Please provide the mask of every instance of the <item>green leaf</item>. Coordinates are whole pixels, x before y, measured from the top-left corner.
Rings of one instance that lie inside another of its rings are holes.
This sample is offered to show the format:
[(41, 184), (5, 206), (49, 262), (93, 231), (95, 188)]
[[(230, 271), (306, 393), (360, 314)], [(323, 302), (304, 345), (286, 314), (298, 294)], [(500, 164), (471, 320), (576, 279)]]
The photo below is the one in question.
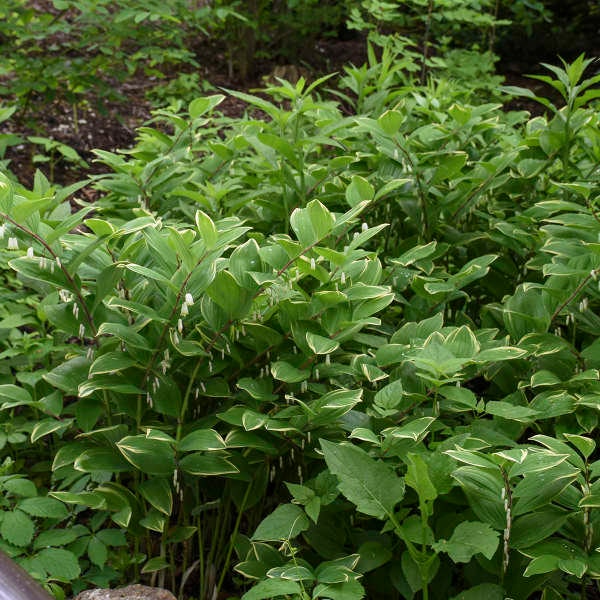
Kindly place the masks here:
[(513, 522), (511, 531), (510, 546), (518, 550), (529, 547), (543, 540), (548, 538), (562, 527), (569, 516), (568, 512), (553, 506), (547, 506), (532, 513), (517, 517)]
[(507, 419), (525, 423), (533, 422), (538, 414), (536, 410), (523, 406), (514, 405), (508, 402), (498, 401), (491, 401), (486, 404), (486, 412), (489, 414), (501, 417)]
[(576, 479), (579, 474), (579, 470), (573, 467), (568, 462), (562, 462), (553, 468), (538, 472), (533, 473), (522, 478), (515, 487), (513, 493), (513, 516), (517, 516), (533, 510), (539, 507), (550, 503), (553, 498), (557, 496), (571, 483)]
[(151, 349), (149, 344), (145, 337), (136, 332), (132, 326), (124, 325), (116, 323), (105, 322), (100, 325), (97, 334), (98, 336), (105, 335), (110, 335), (115, 337), (124, 342), (128, 346), (147, 350)]
[(488, 523), (464, 521), (459, 524), (455, 529), (449, 541), (442, 540), (433, 544), (433, 548), (438, 552), (446, 552), (455, 563), (461, 562), (465, 563), (469, 562), (474, 555), (481, 553), (490, 561), (499, 546), (499, 535)]
[(311, 200), (304, 209), (297, 208), (292, 213), (290, 217), (290, 224), (298, 240), (304, 248), (308, 248), (318, 243), (330, 234), (335, 224), (335, 220), (333, 216), (325, 206), (317, 200)]
[(574, 434), (564, 433), (564, 437), (574, 446), (580, 451), (583, 457), (587, 460), (594, 451), (596, 447), (596, 444), (594, 440), (583, 436)]
[(488, 583), (484, 583), (471, 588), (453, 597), (451, 600), (504, 600), (505, 596), (503, 588), (499, 585)]
[(108, 550), (105, 544), (99, 539), (94, 535), (90, 540), (88, 544), (87, 553), (90, 560), (94, 564), (101, 568), (103, 567), (106, 562), (108, 558)]
[(217, 106), (226, 98), (222, 93), (209, 96), (202, 96), (191, 101), (188, 107), (188, 111), (191, 118), (194, 120), (215, 108)]
[(283, 137), (268, 133), (259, 133), (257, 136), (258, 141), (273, 149), (286, 159), (288, 163), (298, 170), (302, 169), (297, 156), (296, 151), (293, 145)]
[(505, 326), (513, 339), (519, 339), (532, 332), (545, 333), (549, 327), (552, 310), (548, 304), (549, 300), (546, 293), (536, 288), (530, 288), (525, 291), (523, 286), (519, 286), (513, 295), (505, 303), (503, 311), (503, 317)]
[(474, 357), (475, 362), (492, 362), (516, 359), (517, 358), (521, 358), (527, 355), (527, 351), (519, 348), (508, 346), (503, 346), (483, 350)]
[(67, 429), (73, 423), (74, 419), (65, 419), (61, 420), (51, 419), (43, 419), (45, 420), (38, 421), (31, 431), (31, 444), (42, 438), (53, 433), (61, 433)]
[(260, 582), (242, 596), (242, 600), (269, 600), (281, 596), (286, 596), (292, 594), (301, 594), (302, 588), (298, 582), (278, 579), (268, 579)]
[(5, 512), (0, 527), (0, 534), (6, 541), (15, 546), (23, 547), (29, 545), (33, 537), (35, 527), (33, 521), (23, 511), (17, 510)]
[(310, 524), (308, 519), (303, 510), (295, 504), (285, 504), (279, 506), (259, 524), (251, 540), (264, 541), (277, 541), (290, 540), (294, 538), (300, 533), (307, 530)]
[(405, 478), (405, 483), (416, 491), (419, 497), (419, 501), (422, 502), (433, 500), (437, 497), (437, 491), (430, 478), (427, 464), (420, 455), (414, 454), (408, 454), (407, 459), (408, 468)]
[(47, 548), (40, 551), (36, 556), (39, 561), (48, 574), (51, 579), (56, 579), (60, 581), (69, 582), (76, 580), (80, 575), (81, 571), (77, 557), (71, 552), (67, 550), (58, 548)]
[(339, 342), (307, 331), (306, 336), (307, 343), (311, 350), (316, 354), (330, 354), (339, 348)]
[(212, 476), (234, 474), (239, 472), (238, 468), (232, 463), (223, 457), (212, 454), (205, 454), (198, 452), (186, 456), (180, 460), (179, 465), (182, 470), (193, 475), (200, 476)]
[(43, 531), (38, 534), (34, 542), (34, 549), (38, 550), (45, 547), (51, 547), (64, 546), (69, 544), (88, 532), (86, 527), (78, 525), (67, 529), (55, 529)]
[[(501, 496), (501, 491), (504, 487), (504, 483), (498, 468), (493, 465), (489, 468), (468, 465), (460, 467), (451, 474), (463, 488), (467, 496), (470, 505), (477, 517), (499, 529), (504, 529), (506, 521), (506, 517)], [(451, 451), (446, 452), (454, 458), (455, 454)], [(474, 456), (475, 461), (480, 458), (475, 455)]]
[(136, 360), (121, 352), (109, 352), (98, 357), (91, 365), (89, 371), (89, 375), (91, 376), (103, 374), (113, 374), (128, 368), (136, 364)]
[(107, 471), (114, 472), (122, 472), (132, 470), (130, 465), (114, 448), (92, 448), (81, 453), (74, 463), (74, 469), (85, 472)]
[(123, 532), (119, 529), (103, 529), (96, 532), (96, 536), (106, 545), (110, 547), (118, 547), (127, 545), (127, 541), (125, 536)]
[(584, 575), (587, 570), (587, 566), (586, 562), (582, 560), (570, 559), (563, 559), (558, 561), (558, 566), (560, 570), (581, 579)]
[(159, 533), (164, 533), (167, 522), (166, 516), (161, 512), (153, 508), (150, 508), (142, 519), (140, 519), (139, 524), (143, 527), (152, 531)]
[(195, 222), (207, 250), (212, 250), (216, 245), (218, 238), (218, 231), (213, 221), (207, 214), (200, 210), (197, 210), (195, 216)]
[(402, 266), (408, 266), (423, 259), (427, 258), (436, 252), (437, 244), (436, 240), (424, 245), (417, 245), (405, 252), (398, 258), (391, 261)]
[(533, 559), (528, 565), (523, 574), (526, 577), (530, 577), (536, 575), (553, 572), (553, 571), (558, 570), (559, 558), (552, 555), (542, 555)]
[(278, 397), (271, 392), (273, 387), (271, 378), (242, 378), (237, 381), (237, 387), (245, 391), (253, 398), (258, 400), (267, 401), (276, 400)]
[(49, 267), (41, 268), (38, 258), (29, 258), (25, 256), (8, 261), (12, 269), (26, 277), (46, 283), (56, 288), (71, 289), (71, 285), (64, 273), (62, 269), (56, 267), (51, 270)]
[(171, 515), (173, 507), (173, 497), (170, 483), (165, 479), (155, 477), (142, 482), (139, 487), (140, 492), (145, 499), (156, 509), (169, 516)]
[(251, 296), (249, 292), (238, 284), (234, 277), (230, 272), (222, 270), (216, 276), (206, 291), (208, 295), (225, 313), (228, 319), (231, 320), (245, 316), (251, 305)]
[(365, 542), (358, 548), (357, 552), (360, 556), (360, 558), (356, 568), (360, 573), (365, 573), (376, 569), (390, 561), (394, 555), (389, 548), (385, 546), (379, 541), (374, 540)]
[(441, 401), (440, 405), (445, 410), (456, 412), (475, 410), (477, 405), (477, 398), (472, 391), (464, 387), (448, 386), (443, 386), (438, 389), (439, 394), (446, 400)]
[(306, 380), (310, 375), (310, 371), (306, 370), (298, 369), (287, 362), (283, 361), (277, 361), (271, 364), (271, 373), (275, 379), (289, 383), (297, 383)]
[(378, 123), (382, 129), (387, 135), (392, 136), (396, 134), (399, 130), (406, 117), (403, 112), (396, 110), (386, 110), (378, 119)]
[(51, 385), (72, 396), (77, 396), (79, 385), (88, 380), (87, 379), (90, 365), (90, 361), (83, 357), (79, 356), (60, 364), (49, 372), (43, 375), (43, 379)]
[(17, 504), (17, 508), (32, 516), (59, 519), (63, 519), (68, 516), (68, 512), (62, 502), (53, 498), (40, 496), (40, 497), (25, 498)]
[(168, 442), (154, 439), (150, 439), (143, 435), (125, 437), (116, 444), (118, 448), (126, 459), (139, 470), (147, 474), (162, 476), (171, 476), (175, 468), (174, 450)]
[(375, 394), (374, 401), (377, 406), (387, 410), (392, 410), (397, 408), (402, 404), (403, 390), (402, 380), (397, 379), (384, 387)]
[(345, 194), (347, 203), (350, 207), (354, 207), (365, 201), (370, 201), (374, 198), (375, 191), (372, 185), (363, 177), (355, 175), (346, 189), (346, 193)]
[(365, 597), (365, 591), (362, 585), (357, 580), (351, 580), (342, 583), (332, 584), (320, 583), (322, 584), (317, 585), (313, 591), (312, 599), (321, 598), (325, 598), (333, 600), (360, 600)]
[(34, 483), (28, 479), (20, 477), (5, 480), (2, 484), (2, 488), (11, 494), (24, 497), (37, 497), (37, 489)]
[(385, 430), (386, 435), (396, 438), (403, 439), (410, 439), (416, 442), (422, 440), (427, 433), (432, 424), (436, 419), (433, 417), (421, 417), (410, 422), (402, 426)]
[(225, 442), (219, 433), (212, 429), (198, 429), (185, 436), (178, 444), (178, 450), (182, 452), (195, 451), (221, 450), (226, 448)]
[(27, 390), (21, 387), (11, 384), (0, 385), (0, 400), (8, 400), (12, 402), (16, 402), (20, 404), (29, 404), (33, 402), (33, 399)]
[(164, 557), (158, 556), (160, 557), (154, 557), (148, 560), (144, 565), (141, 570), (142, 573), (151, 573), (163, 570), (170, 567), (169, 561)]
[(382, 519), (390, 517), (393, 513), (394, 507), (404, 497), (405, 487), (403, 480), (397, 476), (391, 468), (382, 462), (374, 460), (365, 452), (358, 447), (346, 444), (337, 444), (324, 440), (319, 440), (329, 471), (339, 478), (339, 488), (346, 498), (355, 504), (359, 512)]
[(314, 574), (307, 567), (300, 565), (295, 565), (292, 563), (288, 563), (287, 565), (275, 567), (269, 570), (266, 575), (270, 578), (275, 579), (282, 579), (296, 581), (314, 581)]
[(438, 155), (439, 165), (435, 171), (431, 181), (431, 185), (435, 185), (438, 183), (451, 179), (457, 175), (466, 163), (468, 156), (465, 152), (458, 151), (446, 154)]
[(51, 492), (49, 494), (67, 504), (75, 504), (96, 509), (106, 509), (106, 501), (101, 495), (94, 492), (82, 492), (78, 493), (68, 492)]

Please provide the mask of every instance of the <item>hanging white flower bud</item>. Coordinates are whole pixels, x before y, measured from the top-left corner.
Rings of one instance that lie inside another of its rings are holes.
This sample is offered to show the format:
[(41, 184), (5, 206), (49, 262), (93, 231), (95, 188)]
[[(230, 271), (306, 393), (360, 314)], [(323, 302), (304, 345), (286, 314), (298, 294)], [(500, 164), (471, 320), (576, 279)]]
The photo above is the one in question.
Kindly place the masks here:
[(18, 239), (15, 237), (9, 237), (8, 242), (8, 249), (11, 250), (18, 250)]
[(29, 246), (27, 250), (27, 258), (33, 259), (34, 257), (34, 252), (33, 247)]
[(183, 317), (188, 315), (189, 313), (188, 307), (188, 303), (184, 301), (182, 304), (180, 313)]
[(179, 318), (177, 324), (177, 329), (180, 334), (181, 334), (183, 330), (183, 325), (182, 320), (183, 319)]
[(185, 302), (190, 306), (192, 306), (194, 304), (194, 300), (192, 294), (188, 292), (188, 293), (185, 294)]

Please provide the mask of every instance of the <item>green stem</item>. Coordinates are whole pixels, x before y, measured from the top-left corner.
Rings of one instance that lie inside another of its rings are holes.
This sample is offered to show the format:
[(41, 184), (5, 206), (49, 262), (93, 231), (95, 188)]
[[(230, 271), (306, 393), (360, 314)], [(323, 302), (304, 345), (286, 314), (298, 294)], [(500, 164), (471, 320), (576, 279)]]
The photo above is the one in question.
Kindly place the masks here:
[(572, 302), (591, 280), (597, 277), (599, 270), (594, 269), (584, 278), (571, 294), (553, 313), (550, 319), (550, 325), (554, 320), (559, 314), (562, 310)]
[(248, 485), (240, 506), (231, 536), (226, 556), (223, 564), (221, 567), (221, 573), (216, 590), (217, 594), (220, 592), (226, 575), (229, 569), (230, 561), (238, 531), (241, 523), (241, 519), (253, 484), (252, 480)]
[(198, 545), (199, 547), (199, 566), (200, 588), (200, 600), (201, 600), (205, 597), (206, 591), (204, 588), (206, 579), (205, 576), (204, 546), (203, 534), (202, 529), (202, 513), (198, 515), (197, 520)]
[(426, 77), (427, 71), (427, 62), (429, 51), (429, 45), (430, 30), (432, 18), (433, 6), (434, 3), (433, 0), (429, 0), (427, 17), (424, 36), (423, 43), (422, 65), (420, 78), (421, 80), (421, 85), (424, 85)]
[(176, 439), (179, 442), (181, 438), (183, 424), (186, 412), (189, 404), (189, 400), (195, 380), (196, 380), (199, 369), (203, 361), (199, 359), (196, 364), (189, 380), (187, 388), (184, 396), (180, 413), (178, 420), (177, 428)]
[(0, 218), (10, 223), (27, 235), (34, 239), (43, 246), (57, 264), (67, 280), (72, 291), (76, 297), (79, 304), (85, 315), (86, 320), (94, 337), (98, 334), (91, 314), (83, 297), (81, 290), (58, 256), (51, 247), (42, 237), (23, 225), (17, 222), (5, 213), (0, 213)]

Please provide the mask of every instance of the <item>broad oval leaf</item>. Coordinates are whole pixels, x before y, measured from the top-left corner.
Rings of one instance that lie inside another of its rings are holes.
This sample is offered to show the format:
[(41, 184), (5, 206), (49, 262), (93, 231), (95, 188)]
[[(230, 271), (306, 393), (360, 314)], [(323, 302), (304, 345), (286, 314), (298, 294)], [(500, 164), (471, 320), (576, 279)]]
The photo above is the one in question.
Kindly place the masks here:
[(175, 468), (174, 450), (169, 442), (154, 439), (150, 439), (144, 435), (138, 435), (125, 437), (117, 443), (117, 447), (126, 459), (135, 467), (146, 474), (162, 476), (171, 476)]

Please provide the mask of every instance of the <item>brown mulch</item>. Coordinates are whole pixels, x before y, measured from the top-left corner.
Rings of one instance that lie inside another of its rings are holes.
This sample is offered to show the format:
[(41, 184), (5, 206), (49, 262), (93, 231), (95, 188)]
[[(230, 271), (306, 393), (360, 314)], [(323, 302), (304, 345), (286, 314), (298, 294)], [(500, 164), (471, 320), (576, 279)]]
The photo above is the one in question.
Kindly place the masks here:
[[(27, 142), (28, 136), (39, 136), (53, 139), (74, 148), (89, 165), (87, 170), (59, 158), (54, 165), (54, 183), (67, 185), (90, 175), (105, 172), (105, 166), (94, 161), (93, 149), (113, 150), (130, 148), (135, 142), (135, 129), (150, 119), (152, 107), (144, 94), (155, 83), (140, 75), (119, 85), (117, 90), (123, 100), (103, 100), (102, 105), (91, 93), (75, 112), (69, 103), (59, 98), (49, 102), (43, 98), (33, 99), (26, 112), (18, 111), (7, 121), (0, 123), (0, 133), (18, 134), (23, 140), (22, 144), (9, 147), (4, 158), (10, 160), (9, 167), (24, 186), (31, 187), (35, 171), (38, 167), (48, 177), (50, 173), (48, 163), (32, 163), (34, 153), (40, 153), (40, 147)], [(208, 41), (194, 49), (200, 66), (200, 79), (207, 81), (218, 91), (224, 89), (251, 91), (264, 87), (266, 79), (276, 65), (276, 61), (257, 61), (253, 78), (245, 81), (229, 77), (225, 56)], [(365, 45), (361, 37), (349, 40), (319, 39), (311, 48), (305, 48), (303, 55), (310, 58), (309, 72), (316, 77), (328, 72), (342, 69), (346, 63), (362, 64), (365, 59)], [(247, 103), (228, 95), (218, 109), (227, 117), (240, 117), (247, 108)], [(175, 73), (167, 73), (163, 82), (175, 77)], [(297, 66), (305, 71), (306, 61)]]

